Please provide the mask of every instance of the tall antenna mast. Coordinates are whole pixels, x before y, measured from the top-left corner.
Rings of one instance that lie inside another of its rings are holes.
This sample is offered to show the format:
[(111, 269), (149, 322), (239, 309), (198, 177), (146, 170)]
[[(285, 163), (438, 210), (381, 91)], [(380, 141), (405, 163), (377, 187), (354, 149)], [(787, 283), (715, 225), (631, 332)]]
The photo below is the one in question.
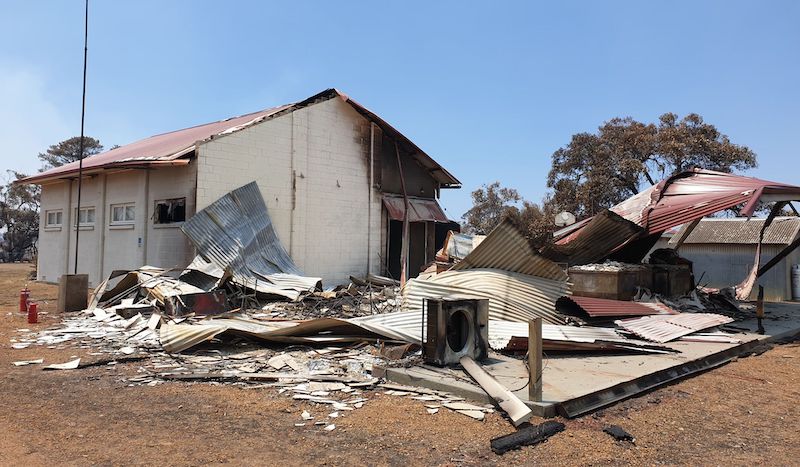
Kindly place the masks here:
[(74, 262), (74, 274), (78, 273), (79, 242), (80, 228), (81, 195), (82, 187), (82, 175), (84, 152), (84, 128), (85, 114), (86, 92), (87, 61), (88, 49), (88, 8), (89, 0), (85, 0), (85, 20), (84, 43), (83, 81), (82, 94), (81, 124), (79, 148), (79, 166), (78, 177), (77, 200), (77, 206), (75, 219), (76, 231), (75, 259)]

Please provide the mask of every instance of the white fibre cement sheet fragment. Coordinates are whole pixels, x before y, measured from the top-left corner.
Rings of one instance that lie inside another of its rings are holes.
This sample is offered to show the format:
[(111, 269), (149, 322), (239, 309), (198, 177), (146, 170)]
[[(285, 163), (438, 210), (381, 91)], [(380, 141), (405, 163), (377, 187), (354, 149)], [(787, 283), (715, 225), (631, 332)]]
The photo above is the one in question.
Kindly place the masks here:
[(64, 363), (58, 364), (53, 364), (46, 366), (41, 369), (45, 370), (66, 370), (77, 369), (80, 364), (81, 359), (79, 358)]

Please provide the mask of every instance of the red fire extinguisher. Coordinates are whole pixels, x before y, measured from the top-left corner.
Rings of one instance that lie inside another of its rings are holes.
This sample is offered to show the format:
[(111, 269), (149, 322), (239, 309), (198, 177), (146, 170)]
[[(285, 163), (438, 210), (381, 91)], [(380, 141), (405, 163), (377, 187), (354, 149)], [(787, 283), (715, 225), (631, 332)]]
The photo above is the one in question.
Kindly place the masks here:
[(27, 317), (27, 323), (32, 324), (38, 323), (38, 304), (35, 302), (31, 302), (28, 304)]
[(30, 298), (30, 291), (27, 286), (20, 291), (19, 306), (19, 313), (26, 313), (28, 308), (28, 302)]

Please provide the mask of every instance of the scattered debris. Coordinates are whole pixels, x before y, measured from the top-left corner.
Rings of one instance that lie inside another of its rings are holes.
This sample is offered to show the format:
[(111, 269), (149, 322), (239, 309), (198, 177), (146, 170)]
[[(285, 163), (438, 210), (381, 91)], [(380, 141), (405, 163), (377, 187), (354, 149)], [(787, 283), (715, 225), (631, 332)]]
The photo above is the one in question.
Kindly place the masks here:
[(564, 430), (566, 426), (562, 423), (553, 421), (547, 421), (538, 425), (529, 425), (524, 427), (513, 433), (495, 438), (491, 440), (490, 445), (493, 452), (500, 455), (512, 450), (518, 449), (523, 446), (529, 446), (541, 443), (550, 437)]
[(618, 441), (628, 441), (635, 444), (635, 439), (632, 435), (622, 428), (616, 425), (611, 425), (604, 428), (603, 431), (611, 436)]
[(25, 366), (35, 364), (40, 364), (44, 362), (44, 361), (41, 357), (40, 359), (30, 360), (16, 361), (11, 363), (15, 366)]
[(58, 364), (51, 364), (42, 368), (44, 370), (68, 370), (77, 369), (79, 366), (81, 361), (80, 357), (75, 359), (64, 363)]
[(532, 412), (530, 408), (525, 404), (507, 388), (499, 383), (471, 358), (466, 356), (460, 359), (461, 364), (469, 375), (490, 395), (507, 414), (515, 427), (517, 427), (531, 418)]

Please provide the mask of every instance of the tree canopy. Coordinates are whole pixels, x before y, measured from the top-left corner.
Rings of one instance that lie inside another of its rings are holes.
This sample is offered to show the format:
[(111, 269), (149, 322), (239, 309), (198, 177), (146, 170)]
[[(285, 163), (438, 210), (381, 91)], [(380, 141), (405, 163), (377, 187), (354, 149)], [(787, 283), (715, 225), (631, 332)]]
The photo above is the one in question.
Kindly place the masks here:
[(477, 189), (472, 192), (473, 207), (462, 216), (465, 230), (474, 234), (487, 234), (502, 221), (505, 215), (517, 210), (515, 204), (522, 200), (516, 189), (501, 187), (499, 182), (495, 182)]
[(474, 234), (487, 234), (506, 218), (510, 218), (526, 232), (529, 239), (538, 245), (544, 245), (551, 237), (554, 214), (549, 204), (545, 202), (541, 205), (524, 200), (515, 189), (501, 186), (498, 181), (484, 186), (472, 192), (473, 207), (462, 216), (464, 222), (463, 227), (465, 231)]
[(553, 191), (552, 202), (557, 209), (570, 211), (580, 218), (593, 215), (636, 194), (643, 188), (651, 185), (675, 173), (696, 167), (725, 172), (748, 169), (756, 166), (756, 154), (746, 146), (734, 144), (713, 125), (705, 122), (701, 116), (693, 113), (681, 118), (671, 112), (661, 115), (657, 124), (639, 122), (629, 117), (612, 119), (600, 126), (597, 133), (579, 133), (573, 136), (569, 144), (557, 150), (552, 156), (552, 166), (546, 183)]
[(8, 171), (9, 179), (8, 183), (0, 187), (0, 231), (4, 231), (3, 237), (0, 243), (0, 261), (18, 261), (24, 259), (27, 253), (35, 253), (36, 241), (38, 237), (39, 219), (40, 187), (36, 185), (20, 185), (12, 183), (27, 175), (13, 171)]
[[(61, 166), (76, 161), (80, 160), (80, 136), (75, 136), (50, 146), (44, 153), (40, 153), (38, 157), (44, 164), (43, 170)], [(99, 140), (88, 136), (84, 136), (84, 158), (103, 152), (104, 147)]]

